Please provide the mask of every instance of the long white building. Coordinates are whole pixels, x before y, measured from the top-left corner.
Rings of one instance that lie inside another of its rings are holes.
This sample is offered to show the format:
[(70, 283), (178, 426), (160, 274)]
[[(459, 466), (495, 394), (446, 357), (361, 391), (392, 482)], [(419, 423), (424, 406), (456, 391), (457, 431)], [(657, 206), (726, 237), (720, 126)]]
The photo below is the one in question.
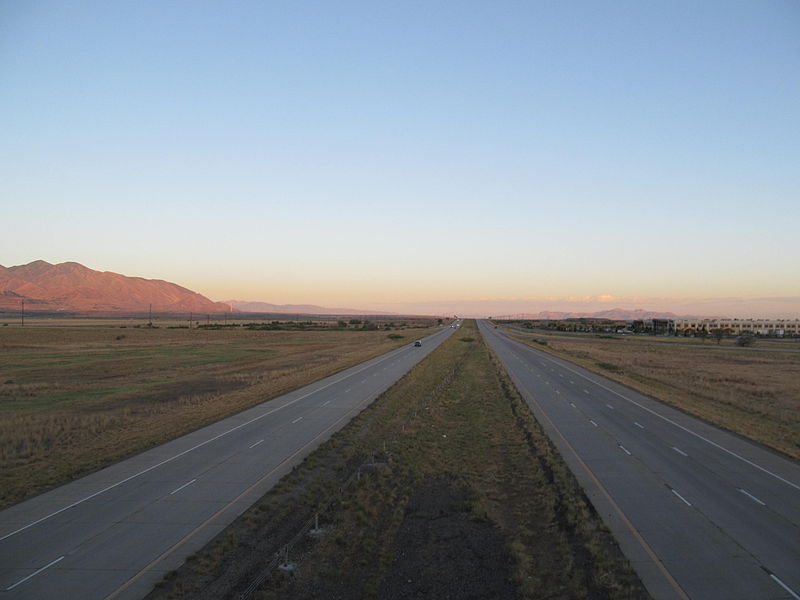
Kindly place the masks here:
[(716, 329), (723, 329), (732, 334), (739, 334), (746, 331), (762, 335), (793, 336), (800, 336), (800, 319), (791, 320), (787, 319), (674, 319), (674, 327), (677, 332), (689, 332), (703, 330), (710, 332)]

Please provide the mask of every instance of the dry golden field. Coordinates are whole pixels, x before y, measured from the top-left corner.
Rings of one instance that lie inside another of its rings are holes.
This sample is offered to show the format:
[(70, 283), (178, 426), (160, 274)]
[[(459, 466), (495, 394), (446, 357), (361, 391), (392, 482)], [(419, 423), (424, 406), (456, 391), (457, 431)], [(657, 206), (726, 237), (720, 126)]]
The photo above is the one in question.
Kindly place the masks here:
[[(390, 350), (434, 330), (415, 328), (386, 331), (255, 331), (238, 328), (216, 330), (114, 327), (96, 321), (84, 327), (0, 327), (0, 506), (12, 503), (140, 450), (147, 448)], [(389, 333), (404, 337), (390, 340)]]
[[(540, 349), (565, 358), (734, 432), (757, 441), (795, 458), (800, 458), (800, 353), (740, 349), (733, 347), (707, 348), (680, 338), (611, 338), (585, 335), (569, 337), (511, 330), (512, 335)], [(759, 344), (755, 348), (791, 348), (797, 344), (778, 342)]]

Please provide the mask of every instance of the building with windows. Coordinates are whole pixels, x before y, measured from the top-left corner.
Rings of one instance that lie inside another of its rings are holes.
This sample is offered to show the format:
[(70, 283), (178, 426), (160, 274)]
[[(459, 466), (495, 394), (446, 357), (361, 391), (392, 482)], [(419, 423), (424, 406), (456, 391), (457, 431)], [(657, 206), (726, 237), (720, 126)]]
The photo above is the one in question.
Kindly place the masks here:
[(788, 336), (800, 336), (800, 319), (791, 320), (787, 319), (674, 319), (673, 324), (675, 333), (689, 334), (703, 330), (709, 333), (716, 329), (724, 329), (728, 334), (736, 335), (746, 332), (761, 335)]

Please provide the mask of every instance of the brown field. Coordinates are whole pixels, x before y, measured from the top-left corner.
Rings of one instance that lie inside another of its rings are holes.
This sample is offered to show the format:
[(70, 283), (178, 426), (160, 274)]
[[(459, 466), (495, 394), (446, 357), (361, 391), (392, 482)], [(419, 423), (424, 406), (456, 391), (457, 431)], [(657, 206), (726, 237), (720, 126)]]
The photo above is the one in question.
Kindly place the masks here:
[[(530, 330), (520, 327), (515, 327), (515, 332), (536, 333), (554, 339), (578, 339), (591, 341), (595, 339), (621, 339), (632, 344), (671, 344), (696, 347), (709, 346), (728, 348), (737, 347), (736, 336), (726, 337), (718, 341), (711, 335), (704, 339), (700, 337), (668, 336), (626, 335), (555, 331), (544, 329), (536, 329)], [(778, 338), (756, 337), (753, 347), (758, 348), (785, 349), (800, 349), (800, 338)]]
[[(316, 451), (214, 541), (165, 578), (147, 600), (237, 598), (255, 581), (250, 598), (341, 600), (431, 598), (568, 598), (643, 599), (649, 597), (567, 468), (470, 321), (459, 331)], [(296, 565), (290, 576), (282, 573), (272, 558), (277, 553)], [(306, 534), (318, 511), (325, 534), (314, 538)], [(288, 555), (278, 552), (288, 544)]]
[[(409, 323), (410, 328), (373, 331), (346, 330), (314, 331), (254, 331), (238, 328), (216, 330), (119, 327), (95, 320), (86, 320), (78, 327), (0, 327), (0, 506), (10, 504), (130, 454), (162, 442), (387, 351), (433, 331), (419, 328), (422, 323)], [(389, 333), (404, 336), (400, 339), (389, 339)]]
[[(511, 334), (537, 348), (567, 359), (736, 433), (759, 442), (796, 459), (800, 458), (800, 353), (763, 351), (728, 347), (712, 348), (692, 347), (716, 343), (670, 338), (642, 338), (550, 335), (543, 333), (522, 333), (513, 329)], [(790, 348), (797, 345), (793, 342), (759, 342), (755, 348)]]

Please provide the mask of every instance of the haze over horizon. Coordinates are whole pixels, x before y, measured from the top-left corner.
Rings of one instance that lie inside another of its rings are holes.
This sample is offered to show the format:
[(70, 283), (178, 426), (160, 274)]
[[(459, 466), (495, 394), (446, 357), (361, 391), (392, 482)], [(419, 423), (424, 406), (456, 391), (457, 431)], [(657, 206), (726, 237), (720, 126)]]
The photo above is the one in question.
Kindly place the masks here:
[(481, 2), (425, 2), (175, 3), (12, 2), (0, 5), (0, 196), (5, 198), (0, 263), (8, 267), (41, 259), (51, 262), (75, 261), (94, 269), (174, 282), (218, 301), (230, 299), (404, 312), (490, 315), (543, 310), (589, 312), (617, 307), (736, 317), (800, 317), (800, 167), (800, 7), (797, 3)]

